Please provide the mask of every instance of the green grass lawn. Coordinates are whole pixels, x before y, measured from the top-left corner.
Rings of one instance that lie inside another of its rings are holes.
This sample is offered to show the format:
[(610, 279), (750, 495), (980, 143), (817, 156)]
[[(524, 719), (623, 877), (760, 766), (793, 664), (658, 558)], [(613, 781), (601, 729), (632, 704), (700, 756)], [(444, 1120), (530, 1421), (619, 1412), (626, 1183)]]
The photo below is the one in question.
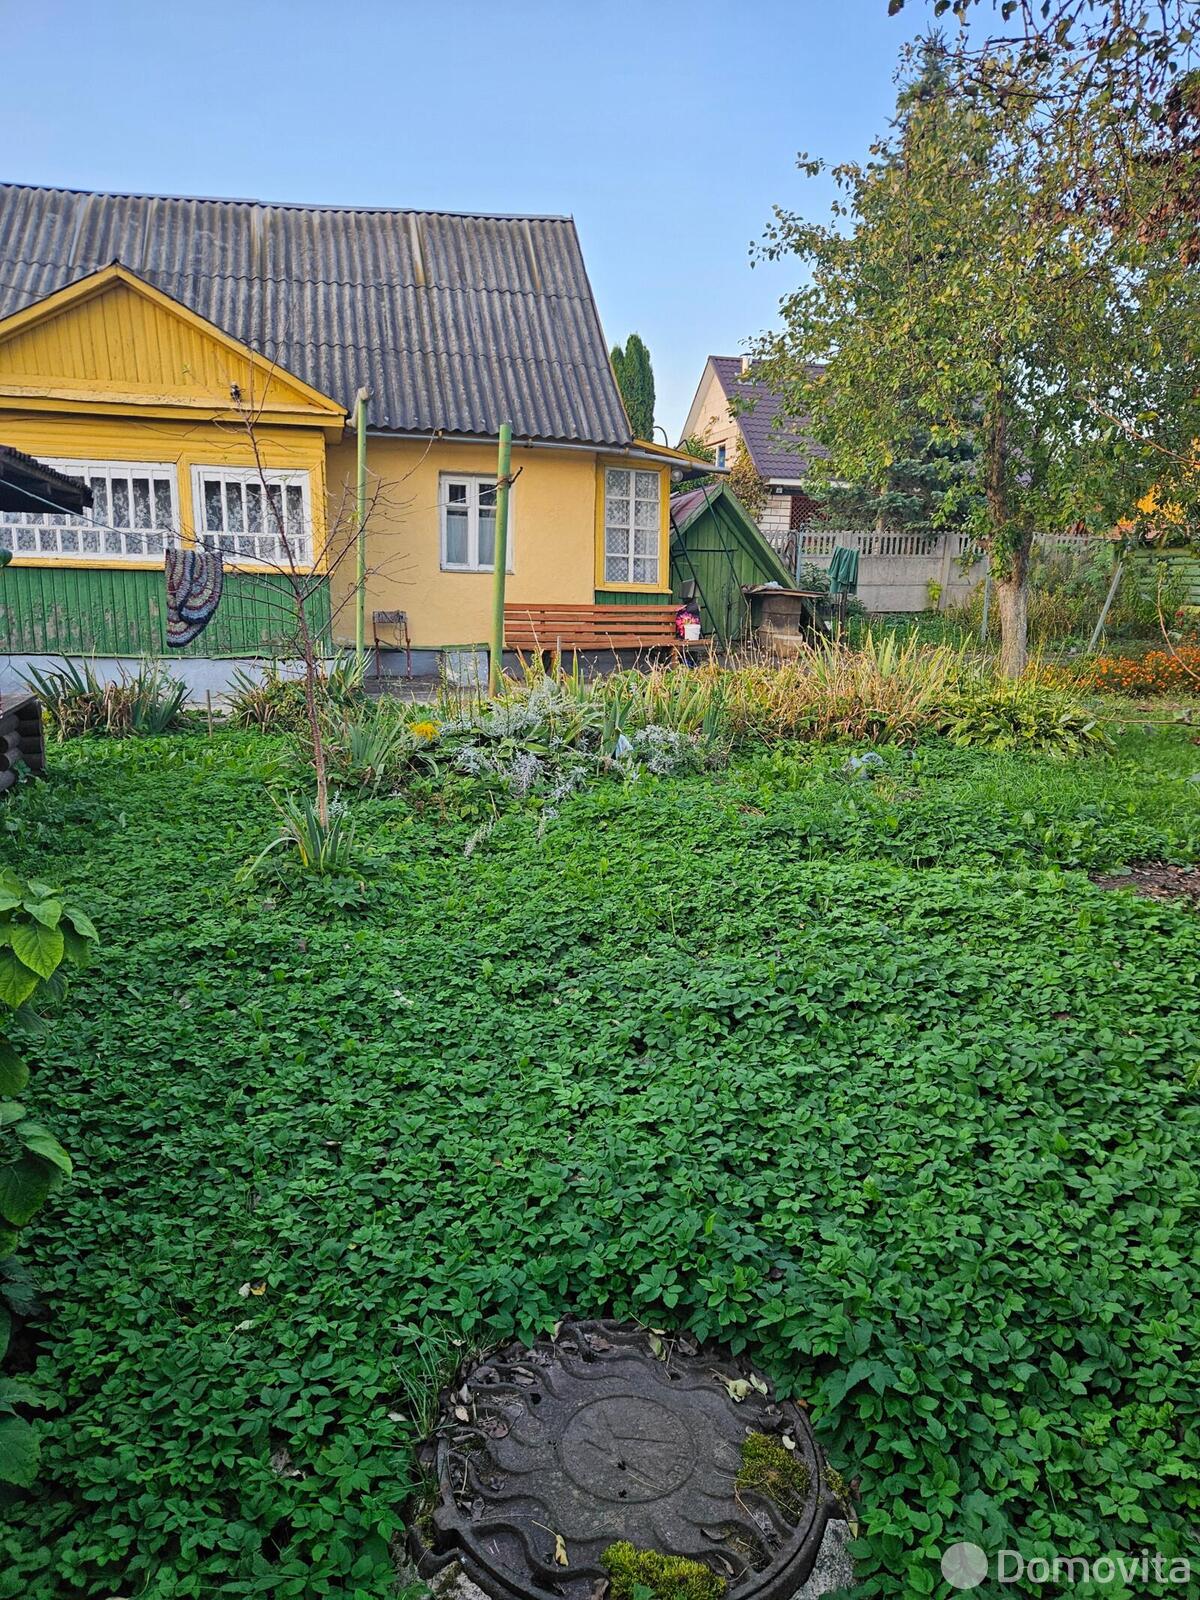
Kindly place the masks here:
[(74, 745), (53, 752), (54, 778), (0, 802), (8, 862), (74, 889), (105, 941), (96, 965), (74, 982), (31, 1086), (31, 1101), (76, 1156), (76, 1177), (27, 1237), (51, 1309), (39, 1336), (36, 1382), (46, 1396), (43, 1485), (0, 1508), (0, 1597), (384, 1596), (426, 1397), (448, 1359), (477, 1343), (549, 1329), (566, 1311), (609, 1312), (728, 1340), (806, 1402), (833, 1463), (859, 1485), (859, 1568), (876, 1595), (943, 1594), (937, 1554), (958, 1538), (1040, 1552), (1183, 1551), (1200, 1517), (1196, 1138), (1200, 1127), (1200, 915), (1092, 886), (1081, 868), (1200, 856), (1200, 749), (1182, 729), (1125, 734), (1117, 755), (1068, 765), (940, 748), (891, 754), (874, 780), (847, 777), (842, 752), (779, 751), (704, 777), (597, 786), (550, 814), (514, 809), (468, 858), (462, 848), (479, 821), (395, 798), (358, 801), (362, 842), (376, 859), (363, 908), (340, 914), (317, 895), (233, 883), (275, 827), (265, 786), (288, 778), (287, 746), (252, 734)]

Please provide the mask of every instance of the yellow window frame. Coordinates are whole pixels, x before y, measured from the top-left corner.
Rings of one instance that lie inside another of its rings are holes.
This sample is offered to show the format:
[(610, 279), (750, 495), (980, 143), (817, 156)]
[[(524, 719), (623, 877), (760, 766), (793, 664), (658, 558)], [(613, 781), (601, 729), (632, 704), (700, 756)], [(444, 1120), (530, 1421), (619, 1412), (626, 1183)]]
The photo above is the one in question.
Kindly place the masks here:
[[(595, 541), (595, 589), (603, 591), (639, 593), (660, 595), (670, 590), (669, 559), (670, 476), (668, 468), (628, 457), (599, 458), (596, 480)], [(649, 584), (606, 580), (605, 573), (606, 475), (609, 469), (656, 473), (659, 479), (659, 497), (660, 519), (658, 554), (659, 580)]]

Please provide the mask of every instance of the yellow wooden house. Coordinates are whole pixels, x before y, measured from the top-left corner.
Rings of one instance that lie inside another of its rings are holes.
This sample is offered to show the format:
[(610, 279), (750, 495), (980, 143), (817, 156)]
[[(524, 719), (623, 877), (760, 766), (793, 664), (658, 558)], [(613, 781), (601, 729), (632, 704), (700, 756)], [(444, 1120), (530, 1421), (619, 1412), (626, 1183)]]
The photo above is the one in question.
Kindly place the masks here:
[[(479, 646), (488, 636), (498, 426), (510, 421), (514, 435), (508, 598), (518, 604), (662, 603), (670, 598), (668, 535), (670, 484), (695, 468), (685, 455), (631, 437), (572, 220), (560, 217), (483, 216), (94, 193), (0, 185), (0, 441), (90, 485), (93, 505), (80, 517), (53, 510), (0, 513), (0, 544), (13, 558), (0, 573), (0, 651), (14, 658), (73, 653), (115, 658), (165, 653), (164, 550), (199, 544), (225, 553), (227, 589), (213, 624), (184, 654), (227, 661), (285, 649), (277, 584), (284, 557), (314, 574), (311, 616), (332, 648), (353, 638), (356, 456), (350, 415), (360, 388), (368, 392), (367, 616), (403, 613), (419, 669), (432, 667), (436, 652)], [(383, 623), (382, 636), (398, 642), (399, 628)]]

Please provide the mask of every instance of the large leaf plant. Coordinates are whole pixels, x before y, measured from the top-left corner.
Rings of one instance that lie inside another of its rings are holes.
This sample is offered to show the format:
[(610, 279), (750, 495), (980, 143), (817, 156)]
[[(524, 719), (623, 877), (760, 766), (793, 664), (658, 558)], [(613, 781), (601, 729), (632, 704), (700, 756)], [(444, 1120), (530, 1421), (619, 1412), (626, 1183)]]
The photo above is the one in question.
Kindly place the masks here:
[[(65, 988), (64, 967), (87, 965), (97, 934), (88, 916), (53, 886), (3, 870), (0, 874), (0, 1363), (8, 1351), (15, 1318), (30, 1314), (37, 1307), (29, 1276), (14, 1256), (20, 1232), (72, 1173), (70, 1156), (48, 1128), (26, 1112), (22, 1098), (30, 1078), (29, 1067), (15, 1040), (37, 1037), (44, 1029), (39, 1008), (58, 999)], [(36, 1403), (35, 1393), (25, 1381), (0, 1375), (0, 1482), (27, 1488), (36, 1476), (39, 1449), (35, 1430), (18, 1409)]]

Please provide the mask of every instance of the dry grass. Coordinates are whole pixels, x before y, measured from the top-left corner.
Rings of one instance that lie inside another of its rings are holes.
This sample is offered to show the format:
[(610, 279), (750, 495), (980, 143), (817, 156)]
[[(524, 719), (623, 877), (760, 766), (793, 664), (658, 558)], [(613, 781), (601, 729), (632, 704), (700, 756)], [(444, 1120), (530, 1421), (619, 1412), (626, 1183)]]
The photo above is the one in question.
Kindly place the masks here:
[(930, 726), (957, 689), (981, 679), (985, 670), (972, 653), (946, 646), (932, 647), (886, 634), (877, 637), (869, 634), (858, 650), (821, 642), (804, 646), (783, 660), (764, 654), (750, 656), (729, 669), (711, 665), (692, 670), (675, 666), (655, 669), (644, 675), (641, 697), (651, 720), (670, 721), (669, 707), (687, 703), (692, 721), (707, 698), (717, 707), (720, 723), (733, 740), (884, 740), (907, 744)]

